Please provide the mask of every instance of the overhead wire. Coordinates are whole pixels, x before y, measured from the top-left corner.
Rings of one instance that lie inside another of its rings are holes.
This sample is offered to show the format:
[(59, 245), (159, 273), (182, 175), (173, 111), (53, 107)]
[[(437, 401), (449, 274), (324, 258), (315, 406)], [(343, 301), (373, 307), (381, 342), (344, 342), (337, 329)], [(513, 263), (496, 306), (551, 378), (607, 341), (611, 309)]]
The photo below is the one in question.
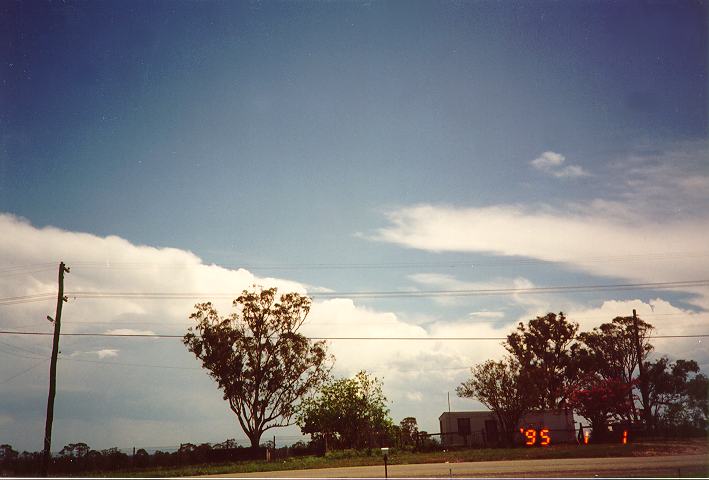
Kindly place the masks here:
[(108, 361), (63, 357), (62, 357), (59, 359), (76, 362), (106, 365), (111, 365), (125, 367), (157, 368), (165, 369), (186, 370), (201, 370), (201, 367), (188, 367), (169, 365), (142, 364), (138, 363), (131, 363)]
[[(613, 290), (659, 290), (709, 286), (709, 279), (695, 280), (615, 284), (563, 285), (543, 287), (522, 287), (479, 289), (441, 290), (383, 291), (319, 292), (308, 294), (311, 298), (335, 298), (339, 297), (362, 298), (448, 297), (453, 296), (475, 296), (519, 294), (541, 294), (571, 292), (589, 292)], [(233, 298), (235, 292), (122, 292), (79, 290), (64, 292), (67, 297), (84, 298), (153, 299), (157, 300), (166, 299), (173, 300), (178, 299)], [(40, 294), (0, 298), (0, 305), (26, 301), (37, 301), (51, 298), (56, 295), (53, 291)]]
[[(467, 341), (490, 340), (506, 340), (507, 337), (378, 337), (374, 336), (366, 337), (336, 337), (332, 336), (328, 337), (306, 336), (305, 338), (309, 340), (384, 340), (407, 341)], [(185, 338), (182, 334), (133, 333), (109, 333), (87, 332), (72, 332), (70, 333), (61, 333), (60, 336), (89, 337), (137, 338)], [(10, 335), (47, 336), (53, 336), (50, 332), (0, 330), (0, 334)], [(705, 334), (673, 335), (652, 335), (647, 338), (704, 338), (709, 337), (709, 333)]]
[(26, 373), (27, 373), (50, 360), (48, 359), (42, 359), (42, 360), (34, 364), (28, 368), (21, 371), (16, 374), (9, 377), (1, 381), (0, 380), (0, 384), (4, 384)]
[(41, 262), (43, 263), (24, 264), (6, 265), (0, 268), (0, 274), (7, 272), (12, 272), (26, 270), (30, 270), (39, 268), (46, 269), (53, 268), (58, 264), (54, 262)]
[[(66, 260), (73, 265), (92, 268), (118, 269), (163, 268), (185, 268), (198, 266), (209, 267), (213, 266), (230, 269), (277, 270), (326, 269), (369, 269), (420, 268), (457, 268), (496, 267), (558, 263), (562, 263), (569, 260), (553, 260), (507, 258), (503, 260), (487, 261), (478, 261), (474, 259), (463, 259), (447, 261), (423, 262), (337, 262), (329, 263), (325, 262), (276, 264), (232, 263), (222, 265), (199, 263), (150, 262), (98, 261)], [(609, 263), (629, 261), (668, 260), (676, 260), (680, 258), (699, 258), (709, 256), (707, 252), (659, 252), (655, 253), (615, 255), (588, 257), (584, 259), (573, 259), (574, 263)]]

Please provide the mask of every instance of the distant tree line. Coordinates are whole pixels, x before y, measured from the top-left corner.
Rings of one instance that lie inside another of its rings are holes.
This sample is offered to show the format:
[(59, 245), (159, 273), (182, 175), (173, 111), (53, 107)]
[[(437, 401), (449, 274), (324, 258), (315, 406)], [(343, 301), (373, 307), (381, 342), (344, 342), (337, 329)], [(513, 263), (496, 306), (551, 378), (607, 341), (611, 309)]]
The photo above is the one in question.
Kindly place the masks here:
[[(69, 444), (63, 447), (59, 454), (52, 457), (51, 474), (72, 474), (119, 470), (128, 470), (155, 467), (168, 467), (259, 458), (263, 459), (265, 450), (272, 449), (272, 444), (263, 444), (257, 449), (244, 447), (238, 444), (235, 439), (228, 439), (223, 442), (214, 444), (206, 443), (199, 444), (183, 443), (174, 451), (155, 450), (151, 453), (141, 447), (130, 454), (126, 453), (115, 447), (102, 450), (93, 449), (83, 442)], [(41, 461), (42, 452), (17, 452), (10, 444), (2, 444), (0, 448), (0, 475), (26, 476), (37, 474)], [(314, 453), (307, 445), (297, 445), (288, 449), (290, 455)]]
[[(526, 413), (536, 410), (568, 408), (587, 420), (593, 429), (595, 441), (602, 441), (610, 423), (622, 423), (647, 435), (702, 435), (707, 433), (709, 379), (699, 372), (698, 364), (692, 360), (670, 360), (666, 357), (648, 360), (655, 347), (649, 342), (652, 325), (635, 317), (618, 317), (587, 332), (578, 332), (579, 325), (569, 321), (563, 313), (550, 313), (518, 325), (503, 344), (508, 353), (504, 359), (497, 361), (489, 360), (472, 368), (472, 377), (457, 388), (458, 396), (476, 398), (495, 414), (506, 435), (506, 443), (511, 444), (519, 421)], [(640, 375), (641, 364), (645, 375)]]

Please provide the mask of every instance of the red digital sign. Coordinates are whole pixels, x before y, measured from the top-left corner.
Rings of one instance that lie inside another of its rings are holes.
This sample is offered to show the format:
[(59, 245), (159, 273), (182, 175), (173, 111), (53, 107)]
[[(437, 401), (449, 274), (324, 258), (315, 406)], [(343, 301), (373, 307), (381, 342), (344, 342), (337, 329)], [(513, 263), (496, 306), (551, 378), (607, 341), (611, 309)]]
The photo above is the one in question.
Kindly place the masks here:
[[(520, 428), (519, 430), (524, 440), (524, 445), (529, 447), (536, 446), (540, 446), (545, 447), (550, 445), (552, 441), (552, 437), (549, 428), (545, 427), (540, 428)], [(578, 438), (584, 445), (589, 444), (589, 440), (591, 439), (591, 432), (588, 430), (584, 430), (582, 437)], [(627, 429), (622, 431), (619, 439), (622, 444), (628, 444), (629, 433)]]
[(551, 437), (550, 430), (546, 427), (539, 430), (532, 428), (520, 428), (520, 431), (525, 438), (525, 446), (533, 446), (537, 445), (540, 446), (545, 447), (551, 444)]
[[(588, 429), (583, 431), (582, 440), (583, 444), (585, 445), (589, 444), (589, 440), (591, 439), (591, 433)], [(624, 445), (628, 444), (628, 439), (629, 433), (627, 429), (625, 429), (620, 436), (619, 441)], [(614, 437), (617, 438), (619, 437)]]

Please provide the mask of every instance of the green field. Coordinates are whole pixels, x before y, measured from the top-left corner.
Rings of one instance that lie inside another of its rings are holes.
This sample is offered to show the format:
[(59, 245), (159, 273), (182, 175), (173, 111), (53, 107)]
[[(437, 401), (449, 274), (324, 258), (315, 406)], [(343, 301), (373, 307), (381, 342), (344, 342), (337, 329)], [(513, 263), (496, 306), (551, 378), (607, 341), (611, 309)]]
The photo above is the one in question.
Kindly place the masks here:
[[(391, 452), (389, 456), (389, 464), (398, 464), (482, 461), (531, 459), (639, 456), (676, 455), (708, 452), (708, 444), (706, 439), (693, 439), (681, 441), (660, 441), (635, 443), (627, 445), (610, 444), (604, 445), (556, 445), (545, 448), (477, 449), (420, 453), (406, 452)], [(370, 452), (342, 451), (331, 452), (324, 456), (293, 457), (281, 460), (212, 464), (204, 464), (175, 467), (122, 470), (107, 472), (85, 472), (81, 477), (168, 477), (225, 474), (230, 473), (265, 472), (283, 470), (361, 466), (382, 464), (383, 460), (377, 449)]]

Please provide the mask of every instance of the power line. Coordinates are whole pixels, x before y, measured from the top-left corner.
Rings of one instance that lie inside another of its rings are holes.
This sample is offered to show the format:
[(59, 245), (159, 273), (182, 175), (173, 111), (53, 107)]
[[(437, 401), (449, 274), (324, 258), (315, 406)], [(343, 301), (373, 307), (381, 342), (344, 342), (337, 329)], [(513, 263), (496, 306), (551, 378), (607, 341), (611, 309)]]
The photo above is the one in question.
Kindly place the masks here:
[(0, 345), (5, 345), (5, 346), (20, 352), (28, 353), (34, 355), (39, 355), (43, 356), (49, 353), (47, 352), (40, 352), (35, 350), (31, 350), (26, 348), (15, 345), (10, 344), (3, 342), (0, 341)]
[(13, 271), (0, 273), (0, 277), (7, 277), (21, 275), (34, 275), (32, 274), (47, 272), (53, 270), (52, 268), (42, 268), (40, 269), (29, 270), (23, 271)]
[[(15, 349), (9, 350), (5, 348), (0, 347), (0, 354), (4, 354), (13, 357), (31, 359), (36, 360), (43, 359), (44, 356), (37, 354), (28, 355), (21, 352)], [(9, 344), (4, 344), (7, 345)]]
[(156, 368), (166, 369), (185, 370), (201, 370), (201, 367), (186, 367), (167, 365), (144, 364), (134, 363), (117, 362), (96, 360), (84, 359), (70, 358), (62, 357), (61, 360), (66, 361), (71, 361), (75, 362), (108, 365), (127, 367)]
[[(111, 321), (110, 326), (123, 326), (127, 325), (134, 326), (158, 325), (167, 326), (182, 326), (186, 327), (190, 326), (189, 320), (181, 321), (166, 321), (122, 320), (120, 321)], [(694, 312), (683, 312), (681, 313), (646, 313), (642, 314), (642, 318), (653, 317), (685, 317), (698, 314)], [(108, 321), (74, 320), (64, 323), (70, 325), (108, 325)], [(479, 323), (491, 323), (491, 321), (504, 320), (504, 317), (486, 317), (482, 316), (476, 319), (469, 320), (466, 322), (470, 324)], [(303, 325), (306, 326), (341, 326), (343, 323), (333, 322), (323, 322), (306, 320)], [(390, 326), (394, 324), (380, 321), (374, 321), (368, 322), (358, 321), (356, 326)], [(609, 316), (594, 315), (596, 316), (573, 316), (572, 320), (588, 320), (607, 319)], [(41, 325), (42, 323), (25, 324), (25, 326), (34, 326)], [(20, 328), (16, 325), (15, 328)]]
[(1, 298), (0, 301), (17, 301), (22, 300), (35, 299), (39, 297), (44, 297), (51, 296), (53, 297), (57, 294), (53, 292), (46, 292), (48, 293), (35, 294), (18, 296), (8, 297)]
[[(387, 291), (316, 292), (308, 295), (314, 298), (333, 298), (340, 297), (369, 298), (463, 296), (522, 294), (546, 294), (551, 293), (620, 290), (670, 289), (709, 286), (709, 279), (691, 280), (667, 282), (654, 282), (615, 284), (565, 285), (542, 287), (525, 287), (478, 289), (444, 290)], [(172, 300), (176, 299), (233, 298), (236, 292), (121, 292), (99, 291), (70, 291), (65, 293), (69, 297), (82, 298), (163, 299)], [(56, 294), (51, 292), (47, 293), (17, 297), (0, 298), (0, 304), (14, 302), (36, 300), (48, 298)]]
[[(417, 341), (472, 341), (495, 340), (506, 340), (508, 337), (318, 337), (310, 336), (305, 338), (309, 340), (354, 340), (358, 341), (373, 340)], [(185, 335), (177, 334), (141, 334), (137, 333), (131, 334), (103, 333), (61, 333), (61, 336), (92, 337), (138, 338), (177, 338), (182, 339)], [(47, 332), (23, 331), (16, 331), (0, 330), (0, 334), (15, 335), (26, 335), (49, 336), (54, 334)], [(655, 335), (647, 338), (704, 338), (709, 337), (709, 334), (693, 334), (689, 335)]]
[(56, 294), (54, 293), (48, 293), (44, 294), (41, 294), (24, 296), (24, 298), (15, 298), (9, 297), (0, 299), (0, 306), (12, 305), (39, 302), (50, 300), (52, 300)]
[[(169, 365), (160, 365), (136, 363), (113, 362), (107, 361), (74, 358), (61, 356), (59, 358), (63, 361), (109, 365), (133, 367), (158, 368), (166, 369), (189, 370), (198, 370), (201, 368), (193, 367), (185, 367)], [(43, 357), (38, 354), (27, 355), (17, 351), (7, 351), (0, 348), (0, 352), (12, 357), (46, 361), (49, 359)], [(1, 343), (8, 346), (10, 345), (2, 342)]]
[[(689, 280), (685, 281), (635, 283), (619, 284), (607, 284), (514, 288), (481, 289), (398, 291), (364, 291), (342, 292), (320, 292), (308, 294), (314, 299), (348, 297), (353, 298), (414, 298), (437, 297), (476, 296), (489, 296), (517, 294), (543, 294), (577, 292), (588, 292), (618, 290), (659, 290), (709, 286), (709, 280)], [(194, 292), (119, 292), (93, 291), (70, 291), (65, 294), (74, 298), (97, 299), (107, 298), (122, 299), (164, 300), (188, 299), (197, 300), (208, 298), (217, 299), (232, 299), (236, 293)], [(52, 292), (38, 294), (0, 298), (0, 306), (49, 300), (57, 294)]]
[(46, 262), (42, 263), (27, 264), (13, 265), (8, 265), (0, 268), (0, 273), (8, 272), (12, 272), (26, 270), (30, 270), (39, 268), (48, 269), (54, 269), (55, 262)]
[(0, 384), (4, 384), (30, 371), (47, 362), (50, 359), (42, 359), (41, 361), (36, 363), (30, 367), (26, 369), (21, 371), (14, 375), (2, 381), (0, 381)]
[[(480, 261), (472, 259), (468, 260), (462, 259), (447, 261), (425, 262), (361, 262), (357, 263), (341, 262), (326, 263), (322, 262), (315, 263), (255, 264), (247, 262), (226, 264), (222, 265), (197, 263), (179, 264), (164, 262), (114, 262), (109, 260), (101, 261), (72, 261), (71, 264), (89, 268), (120, 269), (162, 268), (219, 267), (229, 269), (280, 270), (331, 269), (384, 269), (407, 268), (457, 268), (498, 267), (522, 265), (531, 265), (555, 263), (562, 263), (566, 260), (550, 260), (507, 258), (501, 261)], [(707, 252), (657, 252), (659, 253), (636, 254), (588, 257), (584, 259), (573, 259), (574, 263), (609, 263), (631, 261), (666, 260), (675, 260), (679, 258), (700, 258), (709, 256)]]

